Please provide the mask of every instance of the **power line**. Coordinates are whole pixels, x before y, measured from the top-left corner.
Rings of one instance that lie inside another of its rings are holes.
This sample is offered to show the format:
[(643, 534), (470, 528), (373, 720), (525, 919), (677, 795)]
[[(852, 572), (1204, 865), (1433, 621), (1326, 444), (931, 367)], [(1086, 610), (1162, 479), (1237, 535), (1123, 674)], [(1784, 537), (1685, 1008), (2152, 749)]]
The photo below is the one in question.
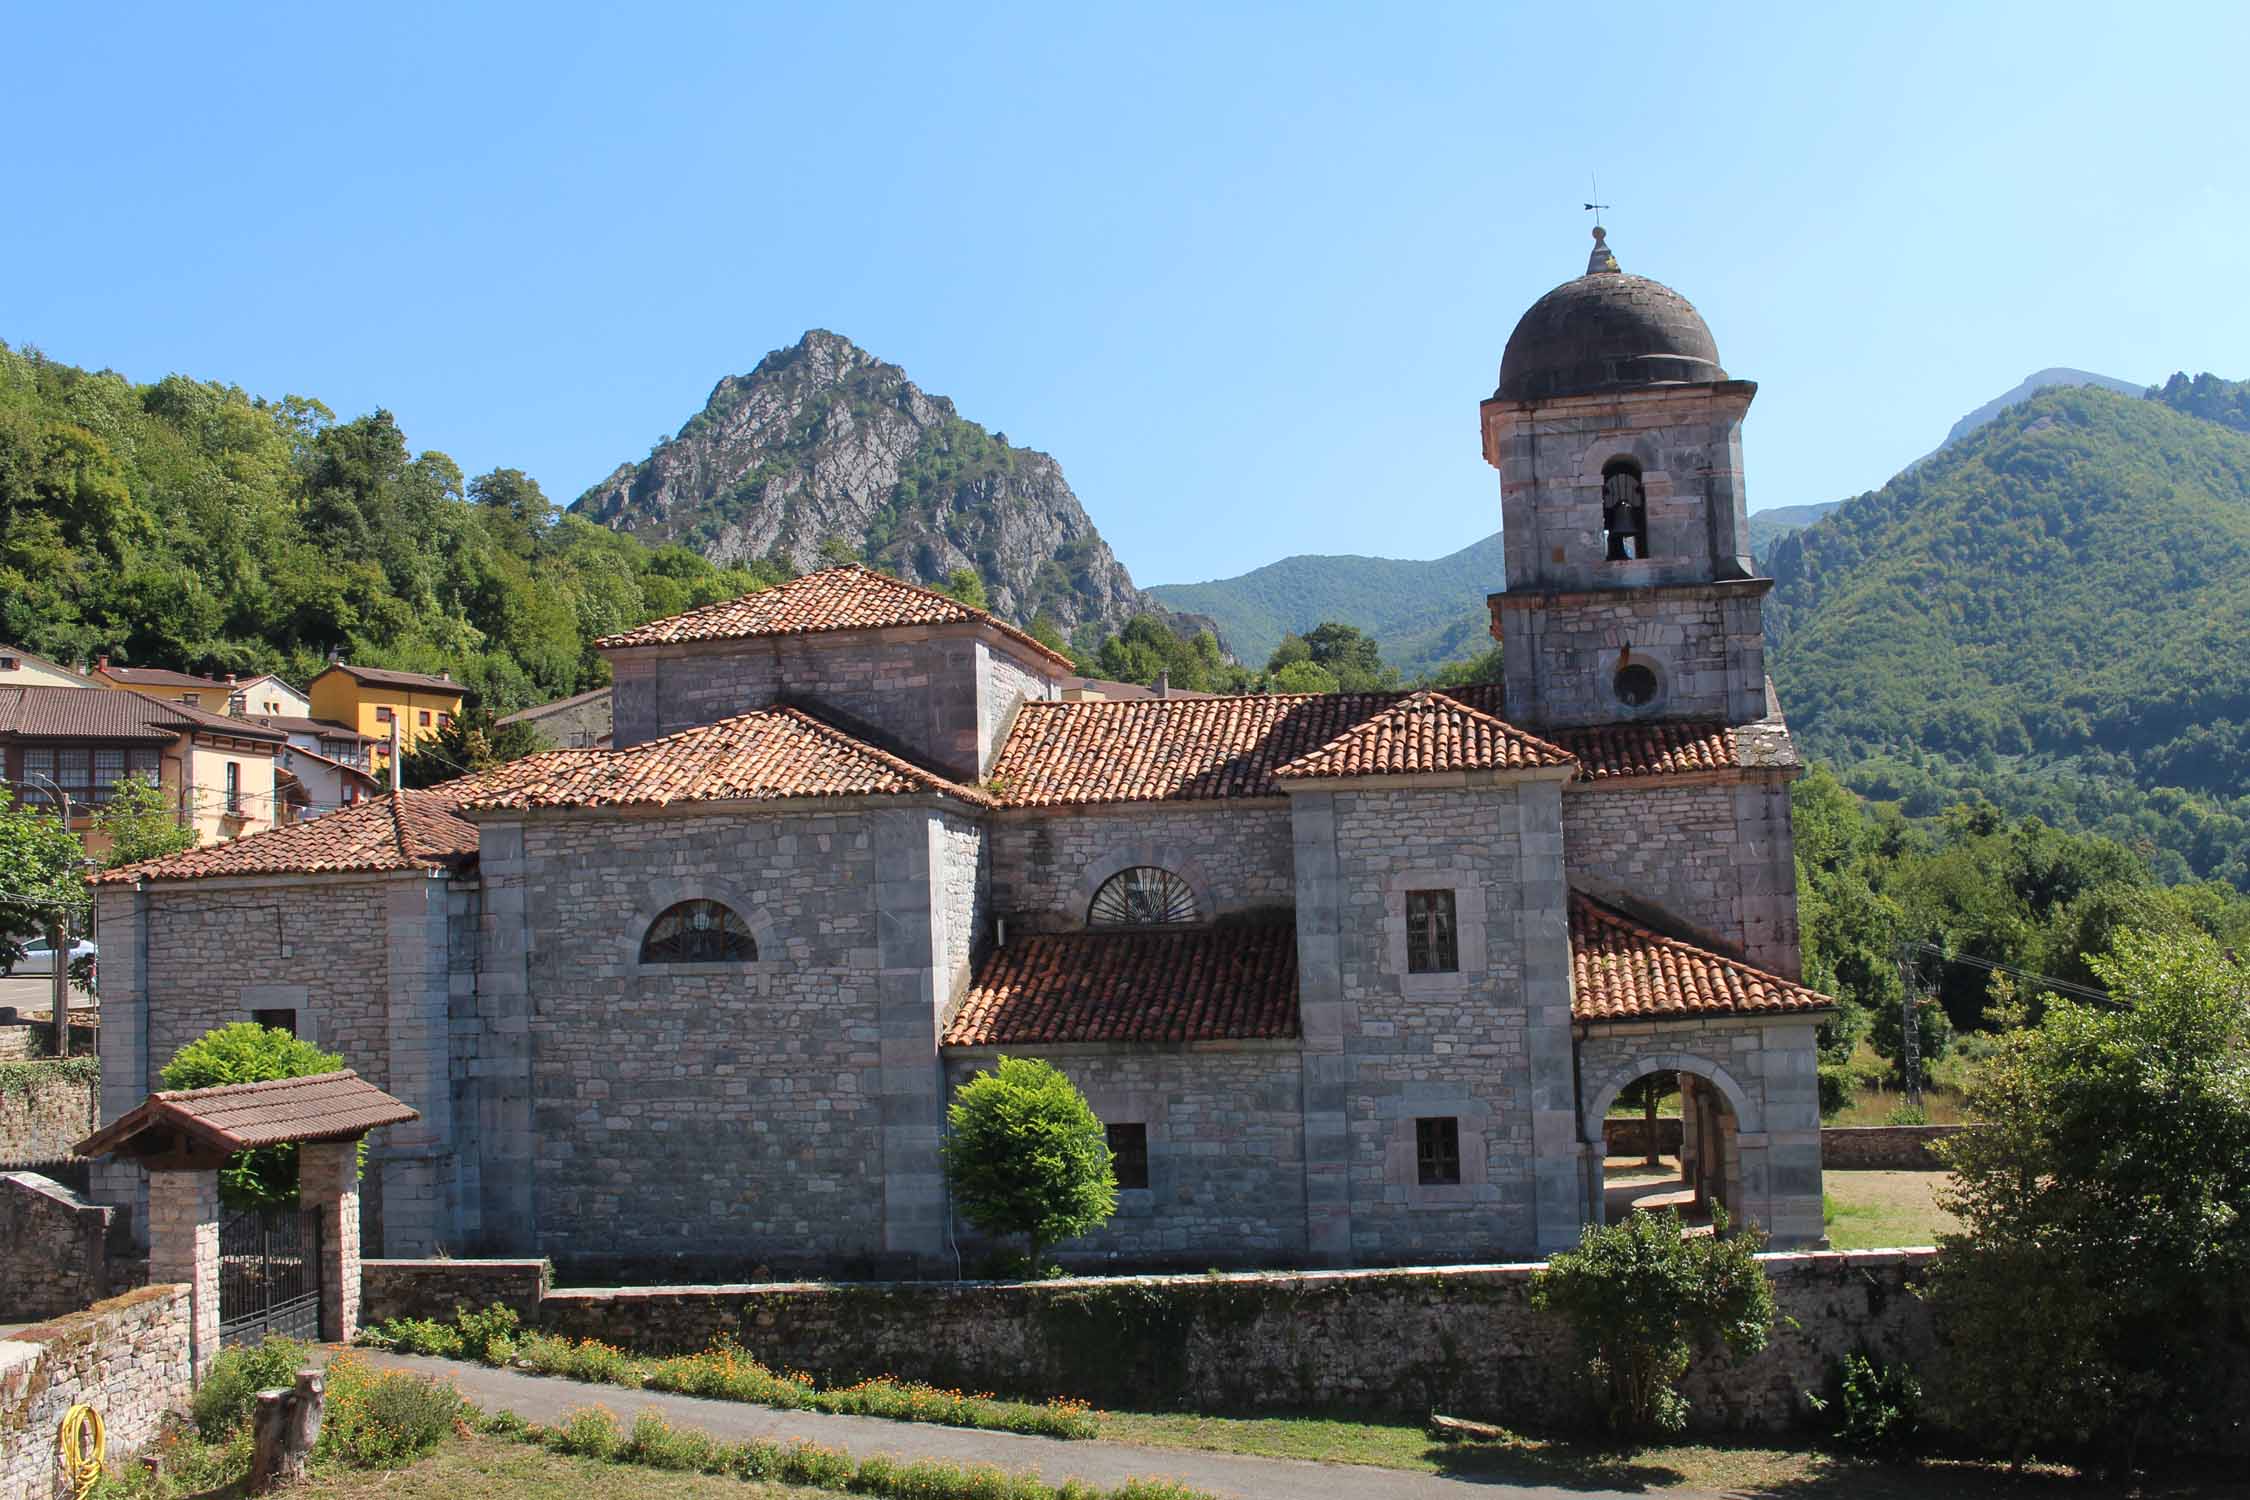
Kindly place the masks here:
[(2123, 1007), (2127, 1004), (2105, 991), (2010, 965), (1966, 955), (1947, 954), (1943, 948), (1925, 941), (1911, 941), (1905, 945), (1915, 951), (1938, 958), (1943, 962), (1964, 964), (1988, 971), (2003, 973), (2076, 998)]

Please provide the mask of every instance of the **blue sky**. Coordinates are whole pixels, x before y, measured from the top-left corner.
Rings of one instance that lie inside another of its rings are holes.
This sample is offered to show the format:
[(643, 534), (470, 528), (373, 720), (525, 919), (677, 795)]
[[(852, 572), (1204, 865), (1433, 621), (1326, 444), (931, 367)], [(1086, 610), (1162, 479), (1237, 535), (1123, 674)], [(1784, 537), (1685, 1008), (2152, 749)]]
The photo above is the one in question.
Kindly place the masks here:
[(1476, 412), (1517, 314), (1586, 261), (1588, 176), (1597, 172), (1623, 266), (1677, 286), (1705, 312), (1730, 372), (1762, 384), (1745, 436), (1753, 509), (1856, 494), (1936, 444), (1955, 418), (2047, 364), (2153, 381), (2174, 368), (2250, 376), (2250, 299), (2243, 296), (2250, 120), (2241, 103), (2250, 6), (2157, 6), (752, 6), (353, 7), (378, 17), (202, 7), (13, 7), (0, 22), (15, 132), (0, 253), (0, 338), (147, 380), (174, 371), (323, 399), (343, 416), (388, 406), (417, 447), (445, 450), (469, 471), (522, 466), (561, 503), (683, 423), (717, 382), (816, 325), (843, 332), (1014, 441), (1050, 451), (1139, 583), (1224, 577), (1296, 551), (1435, 557), (1497, 528), (1497, 480), (1478, 455)]

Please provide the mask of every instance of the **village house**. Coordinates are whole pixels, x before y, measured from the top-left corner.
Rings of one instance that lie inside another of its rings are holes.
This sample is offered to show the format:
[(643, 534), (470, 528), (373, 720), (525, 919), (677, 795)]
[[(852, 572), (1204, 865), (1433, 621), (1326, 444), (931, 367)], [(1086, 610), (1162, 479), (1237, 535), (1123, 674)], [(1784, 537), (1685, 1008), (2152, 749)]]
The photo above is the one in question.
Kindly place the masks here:
[(79, 672), (67, 666), (53, 662), (17, 647), (0, 644), (0, 687), (15, 686), (37, 686), (89, 688), (97, 686)]
[(342, 726), (366, 738), (373, 745), (374, 770), (387, 783), (393, 735), (404, 753), (411, 753), (419, 742), (448, 726), (460, 711), (466, 690), (446, 674), (434, 675), (367, 667), (333, 661), (309, 683), (310, 717)]
[[(1072, 665), (1005, 621), (854, 565), (609, 636), (611, 746), (552, 750), (442, 787), (385, 796), (327, 819), (97, 877), (105, 950), (104, 1117), (138, 1104), (164, 1060), (210, 1026), (258, 1015), (285, 1019), (419, 1112), (372, 1153), (363, 1230), (386, 1254), (523, 1253), (609, 1270), (951, 1271), (976, 1243), (950, 1209), (937, 1155), (950, 1091), (1004, 1052), (1047, 1057), (1076, 1080), (1109, 1128), (1122, 1191), (1117, 1218), (1059, 1253), (1139, 1264), (1371, 1264), (1513, 1258), (1561, 1249), (1604, 1214), (1603, 1116), (1636, 1079), (1678, 1081), (1692, 1185), (1786, 1247), (1821, 1237), (1815, 1030), (1832, 1003), (1801, 984), (1788, 787), (1800, 766), (1767, 682), (1742, 483), (1740, 425), (1756, 388), (1727, 374), (1701, 317), (1669, 288), (1624, 273), (1599, 239), (1587, 273), (1541, 298), (1517, 326), (1481, 415), (1484, 454), (1500, 473), (1507, 577), (1489, 600), (1505, 681), (1443, 692), (1207, 697), (1073, 695)], [(144, 1217), (136, 1167), (107, 1165), (97, 1192)]]
[(111, 801), (119, 784), (131, 776), (156, 782), (182, 821), (205, 843), (255, 834), (279, 822), (275, 752), (286, 742), (279, 730), (134, 692), (33, 685), (0, 689), (0, 769), (16, 799), (37, 806), (53, 806), (57, 789), (71, 801), (71, 824), (96, 858), (107, 848), (106, 838), (93, 825), (93, 815)]

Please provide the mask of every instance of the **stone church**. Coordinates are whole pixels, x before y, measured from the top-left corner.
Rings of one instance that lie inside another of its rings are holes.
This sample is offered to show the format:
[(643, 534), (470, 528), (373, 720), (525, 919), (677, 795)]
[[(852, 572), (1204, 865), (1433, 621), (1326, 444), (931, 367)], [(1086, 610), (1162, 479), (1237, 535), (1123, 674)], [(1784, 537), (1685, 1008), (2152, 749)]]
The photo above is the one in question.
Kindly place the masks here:
[[(1739, 436), (1755, 387), (1722, 369), (1711, 333), (1685, 298), (1621, 269), (1597, 231), (1591, 265), (1522, 316), (1480, 414), (1484, 456), (1499, 470), (1507, 578), (1488, 600), (1505, 682), (1437, 693), (1066, 699), (1072, 664), (993, 616), (859, 567), (836, 567), (599, 641), (615, 675), (613, 747), (550, 751), (465, 780), (97, 877), (105, 1119), (137, 1103), (176, 1049), (215, 1024), (253, 1018), (308, 1036), (420, 1111), (370, 1153), (363, 1231), (385, 1254), (547, 1254), (581, 1273), (948, 1272), (981, 1247), (950, 1209), (937, 1151), (950, 1091), (1003, 1053), (1047, 1058), (1075, 1079), (1109, 1128), (1122, 1192), (1111, 1224), (1059, 1250), (1065, 1260), (1141, 1265), (1371, 1264), (1525, 1258), (1566, 1246), (1604, 1212), (1602, 1119), (1627, 1084), (1656, 1073), (1681, 1084), (1688, 1179), (1786, 1247), (1821, 1235), (1815, 1031), (1832, 1002), (1800, 984), (1788, 785), (1800, 768), (1765, 676)], [(136, 1167), (109, 1165), (96, 1186), (109, 1202), (146, 1204)]]

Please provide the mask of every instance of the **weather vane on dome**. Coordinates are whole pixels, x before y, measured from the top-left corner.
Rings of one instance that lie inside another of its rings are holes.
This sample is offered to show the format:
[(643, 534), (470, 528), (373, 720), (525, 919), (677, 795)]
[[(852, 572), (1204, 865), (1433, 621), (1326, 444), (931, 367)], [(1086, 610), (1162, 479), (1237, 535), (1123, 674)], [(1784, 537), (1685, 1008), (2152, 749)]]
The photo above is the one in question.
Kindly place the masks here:
[[(1601, 213), (1612, 205), (1596, 201), (1590, 201), (1583, 204), (1583, 208), (1595, 215), (1594, 225), (1597, 233), (1602, 230)], [(1589, 176), (1592, 189), (1591, 196), (1598, 199), (1598, 178)]]

